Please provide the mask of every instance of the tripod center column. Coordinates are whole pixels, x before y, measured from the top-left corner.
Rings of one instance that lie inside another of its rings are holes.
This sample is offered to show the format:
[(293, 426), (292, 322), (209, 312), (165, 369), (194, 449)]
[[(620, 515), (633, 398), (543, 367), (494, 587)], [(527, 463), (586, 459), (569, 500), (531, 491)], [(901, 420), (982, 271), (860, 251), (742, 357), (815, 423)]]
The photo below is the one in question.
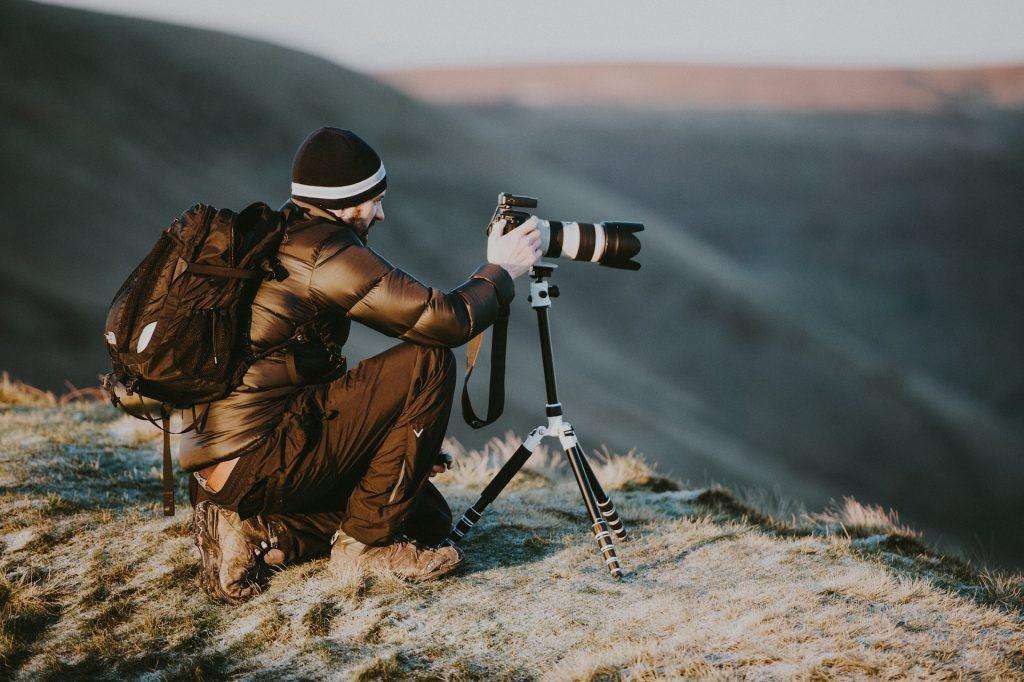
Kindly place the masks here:
[(548, 316), (548, 311), (552, 304), (551, 300), (555, 292), (546, 280), (552, 273), (554, 266), (540, 267), (535, 266), (531, 274), (531, 291), (529, 300), (537, 315), (546, 393), (546, 410), (549, 420), (553, 417), (561, 417), (562, 409), (557, 396), (557, 387), (555, 377)]

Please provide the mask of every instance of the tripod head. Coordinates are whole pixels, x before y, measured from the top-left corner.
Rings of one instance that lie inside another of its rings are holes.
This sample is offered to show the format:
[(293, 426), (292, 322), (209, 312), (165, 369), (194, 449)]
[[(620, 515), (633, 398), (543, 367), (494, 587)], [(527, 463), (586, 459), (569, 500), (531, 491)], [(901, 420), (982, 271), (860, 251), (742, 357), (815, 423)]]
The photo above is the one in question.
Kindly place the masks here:
[(537, 261), (531, 268), (529, 275), (531, 279), (536, 282), (540, 282), (546, 279), (550, 279), (553, 275), (555, 270), (558, 266), (557, 264), (541, 261)]
[(532, 266), (529, 274), (531, 281), (530, 288), (531, 292), (527, 299), (535, 309), (550, 307), (551, 303), (550, 299), (559, 296), (559, 289), (557, 285), (549, 284), (546, 280), (552, 277), (558, 265), (551, 263), (539, 261)]

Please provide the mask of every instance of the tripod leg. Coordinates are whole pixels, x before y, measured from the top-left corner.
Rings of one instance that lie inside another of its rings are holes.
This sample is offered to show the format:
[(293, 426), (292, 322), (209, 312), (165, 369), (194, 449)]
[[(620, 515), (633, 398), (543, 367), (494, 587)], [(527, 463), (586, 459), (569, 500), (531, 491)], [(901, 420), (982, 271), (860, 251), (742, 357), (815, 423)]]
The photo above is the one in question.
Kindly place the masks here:
[(567, 427), (562, 436), (562, 442), (588, 512), (592, 521), (592, 529), (601, 554), (613, 578), (621, 578), (623, 574), (608, 527), (598, 508), (597, 500), (590, 480), (587, 476), (582, 452), (577, 443), (571, 427)]
[(484, 510), (503, 490), (532, 454), (542, 438), (540, 426), (533, 430), (505, 464), (483, 490), (477, 502), (470, 507), (456, 524), (443, 544), (453, 545), (457, 541), (462, 539), (465, 535), (482, 516)]
[(581, 450), (581, 462), (594, 491), (598, 507), (609, 527), (619, 540), (626, 541), (630, 538), (610, 498), (606, 495), (591, 466), (587, 458), (583, 455)]

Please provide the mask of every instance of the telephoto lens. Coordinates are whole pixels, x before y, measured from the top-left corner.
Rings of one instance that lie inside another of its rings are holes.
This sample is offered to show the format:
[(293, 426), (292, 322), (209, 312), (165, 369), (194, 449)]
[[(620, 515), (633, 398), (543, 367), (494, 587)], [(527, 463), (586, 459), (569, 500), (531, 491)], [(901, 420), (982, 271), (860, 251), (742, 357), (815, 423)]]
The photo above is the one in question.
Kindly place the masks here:
[(549, 220), (540, 220), (539, 225), (543, 255), (549, 257), (563, 257), (579, 261), (595, 262), (605, 266), (621, 269), (639, 270), (642, 264), (631, 259), (638, 254), (641, 248), (640, 242), (635, 233), (644, 230), (644, 224), (632, 222), (615, 222), (609, 221), (596, 223), (568, 222)]
[[(632, 258), (640, 252), (641, 245), (636, 233), (644, 229), (643, 223), (610, 221), (596, 223), (568, 222), (539, 219), (538, 228), (541, 235), (541, 244), (543, 256), (554, 258), (562, 257), (580, 261), (594, 262), (611, 268), (637, 270), (642, 266)], [(530, 218), (530, 214), (516, 208), (537, 208), (538, 202), (537, 198), (503, 193), (499, 194), (497, 208), (487, 229), (488, 233), (499, 220), (506, 220), (503, 232), (508, 233)]]

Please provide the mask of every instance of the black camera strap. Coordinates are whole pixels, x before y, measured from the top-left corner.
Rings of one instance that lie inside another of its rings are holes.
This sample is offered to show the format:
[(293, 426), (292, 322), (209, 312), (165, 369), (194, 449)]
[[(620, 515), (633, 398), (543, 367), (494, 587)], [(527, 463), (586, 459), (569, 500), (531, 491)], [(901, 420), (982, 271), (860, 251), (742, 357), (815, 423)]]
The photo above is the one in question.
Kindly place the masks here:
[(506, 363), (507, 334), (510, 309), (509, 305), (501, 305), (492, 329), (490, 377), (487, 413), (486, 418), (482, 419), (477, 415), (472, 406), (468, 388), (468, 384), (477, 361), (484, 334), (480, 333), (471, 339), (467, 346), (466, 363), (466, 371), (461, 399), (463, 418), (472, 428), (479, 429), (496, 421), (503, 412), (505, 395), (504, 386)]

